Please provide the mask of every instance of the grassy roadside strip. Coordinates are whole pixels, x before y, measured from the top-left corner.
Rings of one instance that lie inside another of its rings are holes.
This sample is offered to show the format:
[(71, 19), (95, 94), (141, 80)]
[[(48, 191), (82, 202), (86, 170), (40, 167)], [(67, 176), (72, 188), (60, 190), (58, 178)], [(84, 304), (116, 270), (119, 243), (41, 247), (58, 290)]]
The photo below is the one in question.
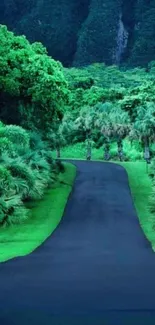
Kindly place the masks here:
[[(140, 225), (145, 235), (151, 244), (153, 250), (155, 253), (155, 215), (149, 211), (149, 197), (151, 193), (152, 189), (152, 185), (151, 180), (148, 175), (146, 171), (146, 164), (144, 161), (140, 162), (139, 161), (135, 162), (128, 162), (110, 161), (110, 163), (115, 163), (120, 165), (125, 168), (126, 171), (128, 175), (129, 184), (134, 204), (138, 217)], [(92, 161), (98, 161), (103, 162), (103, 159), (102, 161), (97, 159), (92, 159)], [(83, 160), (85, 159), (70, 158), (70, 159)], [(63, 159), (68, 159), (67, 157), (63, 157)], [(71, 158), (71, 153), (70, 156)]]
[(0, 262), (6, 261), (15, 257), (24, 256), (30, 253), (43, 243), (52, 233), (55, 229), (59, 223), (63, 215), (64, 209), (66, 205), (67, 201), (73, 185), (76, 174), (76, 167), (69, 163), (64, 163), (65, 167), (65, 172), (60, 174), (58, 180), (53, 184), (52, 188), (47, 191), (43, 199), (26, 204), (28, 208), (30, 208), (32, 212), (32, 216), (22, 224), (5, 228), (0, 228)]
[(146, 172), (146, 163), (144, 162), (125, 162), (123, 163), (119, 162), (116, 164), (119, 164), (123, 166), (126, 170), (128, 175), (129, 183), (134, 203), (136, 209), (140, 224), (146, 236), (150, 242), (152, 246), (153, 251), (155, 251), (155, 215), (150, 212), (148, 208), (149, 202), (149, 197), (151, 193), (152, 187), (152, 185), (151, 180)]

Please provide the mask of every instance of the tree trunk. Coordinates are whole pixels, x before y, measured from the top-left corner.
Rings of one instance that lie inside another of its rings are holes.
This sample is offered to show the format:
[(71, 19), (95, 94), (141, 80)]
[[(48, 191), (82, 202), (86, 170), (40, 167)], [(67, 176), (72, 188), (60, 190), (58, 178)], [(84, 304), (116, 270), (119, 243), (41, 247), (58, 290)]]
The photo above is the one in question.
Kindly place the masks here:
[(110, 151), (109, 153), (110, 149), (110, 146), (108, 142), (106, 142), (104, 148), (104, 160), (108, 161), (110, 158)]
[(87, 147), (86, 160), (91, 160), (91, 140), (88, 140)]
[(149, 143), (149, 139), (146, 135), (144, 139), (144, 158), (148, 164), (150, 161), (150, 152)]
[(60, 151), (60, 146), (59, 145), (56, 147), (57, 159), (60, 159), (61, 156)]
[(117, 142), (118, 150), (118, 156), (120, 161), (123, 161), (123, 145), (122, 140), (118, 140)]

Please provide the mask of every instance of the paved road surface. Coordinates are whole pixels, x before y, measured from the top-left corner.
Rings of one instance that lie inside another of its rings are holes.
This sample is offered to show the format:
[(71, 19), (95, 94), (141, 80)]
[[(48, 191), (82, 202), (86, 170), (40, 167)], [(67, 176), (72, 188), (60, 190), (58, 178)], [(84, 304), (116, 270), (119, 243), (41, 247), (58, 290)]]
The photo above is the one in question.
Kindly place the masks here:
[(39, 248), (34, 252), (26, 257), (14, 259), (5, 263), (0, 263), (0, 325), (155, 325), (155, 256), (139, 225), (129, 189), (127, 175), (124, 169), (118, 165), (109, 163), (89, 162), (74, 162), (78, 169), (75, 185), (65, 210), (63, 220), (50, 238)]

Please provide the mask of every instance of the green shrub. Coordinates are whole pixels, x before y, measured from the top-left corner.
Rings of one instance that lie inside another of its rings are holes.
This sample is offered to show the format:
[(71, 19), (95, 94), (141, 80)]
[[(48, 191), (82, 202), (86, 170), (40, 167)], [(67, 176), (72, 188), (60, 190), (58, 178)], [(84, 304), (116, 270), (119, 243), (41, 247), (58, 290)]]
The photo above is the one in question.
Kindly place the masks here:
[(33, 188), (35, 182), (35, 178), (32, 169), (23, 162), (22, 163), (21, 159), (17, 158), (18, 159), (10, 160), (8, 161), (6, 165), (8, 169), (13, 177), (19, 177), (25, 180), (30, 188)]
[(21, 127), (16, 125), (7, 125), (3, 127), (0, 127), (0, 139), (1, 137), (5, 138), (14, 144), (19, 145), (23, 147), (29, 148), (29, 142), (30, 140), (28, 132)]
[(2, 195), (8, 192), (12, 183), (13, 180), (10, 172), (6, 167), (7, 166), (1, 165), (0, 166), (0, 195)]
[(19, 195), (14, 195), (9, 197), (3, 196), (0, 197), (0, 225), (4, 226), (12, 224), (20, 223), (27, 219), (29, 214), (29, 210), (25, 208), (23, 204)]
[(3, 150), (2, 150), (0, 158), (0, 193), (1, 197), (0, 212), (0, 225), (7, 225), (20, 222), (29, 216), (30, 218), (30, 214), (24, 207), (24, 202), (30, 200), (37, 200), (43, 197), (46, 189), (53, 183), (56, 178), (58, 173), (63, 170), (63, 164), (54, 162), (54, 161), (47, 141), (43, 141), (41, 135), (36, 132), (28, 132), (21, 127), (14, 125), (5, 126), (1, 124), (0, 127), (0, 138)]

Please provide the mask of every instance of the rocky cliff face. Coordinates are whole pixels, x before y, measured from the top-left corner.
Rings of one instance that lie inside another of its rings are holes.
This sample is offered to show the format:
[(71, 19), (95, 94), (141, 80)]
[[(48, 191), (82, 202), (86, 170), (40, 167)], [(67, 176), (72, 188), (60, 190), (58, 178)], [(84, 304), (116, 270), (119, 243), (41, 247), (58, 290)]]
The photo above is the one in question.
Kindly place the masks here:
[(141, 65), (145, 65), (150, 61), (155, 59), (155, 0), (58, 0), (0, 0), (0, 23), (8, 25), (8, 28), (19, 34), (25, 34), (30, 41), (41, 41), (48, 49), (49, 54), (54, 58), (61, 61), (65, 66), (69, 66), (73, 65), (78, 66), (88, 64), (95, 62), (104, 62), (107, 64), (117, 64), (124, 63), (132, 66)]
[(79, 33), (76, 52), (74, 58), (73, 65), (81, 65), (89, 63), (98, 62), (103, 62), (103, 60), (106, 64), (110, 64), (115, 60), (113, 59), (116, 47), (117, 47), (117, 37), (119, 17), (121, 9), (121, 0), (109, 0), (111, 1), (103, 0), (91, 0), (89, 8), (89, 13), (86, 20), (85, 20)]

